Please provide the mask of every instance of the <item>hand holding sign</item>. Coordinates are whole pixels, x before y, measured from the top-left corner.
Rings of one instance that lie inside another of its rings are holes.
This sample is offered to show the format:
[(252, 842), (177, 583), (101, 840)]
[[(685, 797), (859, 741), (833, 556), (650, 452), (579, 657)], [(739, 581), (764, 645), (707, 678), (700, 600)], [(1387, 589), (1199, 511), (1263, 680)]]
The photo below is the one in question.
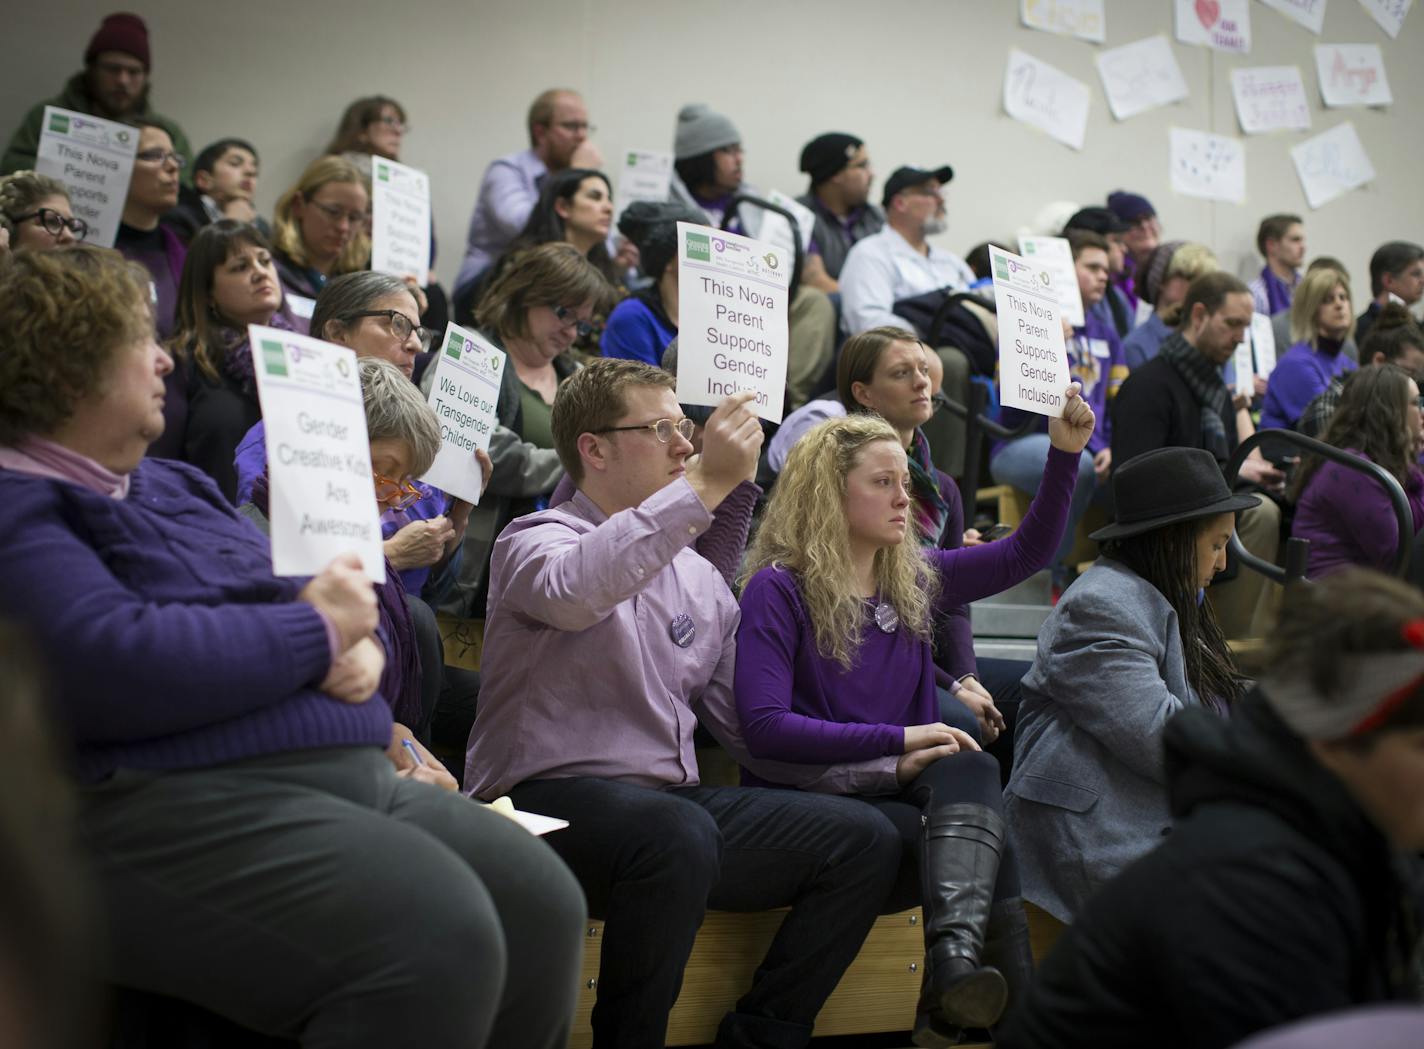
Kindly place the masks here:
[(320, 685), (320, 691), (343, 702), (354, 704), (362, 703), (371, 698), (379, 685), (386, 659), (384, 649), (368, 636), (361, 639), (349, 649), (334, 659), (326, 677)]
[(493, 429), (498, 425), (497, 408), (506, 356), (480, 335), (450, 322), (447, 327), (427, 397), (440, 423), (442, 442), (439, 453), (422, 479), (470, 504), (477, 504), (489, 477), (478, 455), (488, 448)]
[(760, 422), (751, 408), (755, 395), (753, 391), (744, 391), (725, 398), (711, 415), (704, 429), (701, 455), (688, 463), (687, 478), (708, 511), (714, 510), (726, 496), (744, 480), (754, 477), (763, 436)]
[(1095, 413), (1080, 396), (1081, 385), (1074, 382), (1067, 385), (1064, 390), (1066, 401), (1062, 416), (1051, 420), (1048, 429), (1051, 444), (1056, 448), (1073, 453), (1081, 453), (1094, 432), (1096, 421)]
[(298, 593), (297, 599), (312, 605), (336, 628), (344, 651), (376, 629), (378, 621), (377, 602), (371, 581), (363, 572), (360, 559), (355, 553), (344, 553), (335, 558)]

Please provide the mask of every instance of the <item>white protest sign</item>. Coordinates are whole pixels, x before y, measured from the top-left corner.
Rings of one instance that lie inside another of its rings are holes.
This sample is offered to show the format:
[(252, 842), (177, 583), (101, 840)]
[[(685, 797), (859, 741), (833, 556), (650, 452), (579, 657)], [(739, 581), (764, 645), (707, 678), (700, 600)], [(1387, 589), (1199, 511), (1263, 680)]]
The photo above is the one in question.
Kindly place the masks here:
[(372, 245), (371, 270), (401, 277), (414, 275), (423, 286), (430, 267), (430, 246), (431, 224), (429, 179), (425, 173), (379, 156), (372, 156)]
[[(756, 233), (758, 239), (781, 248), (794, 258), (795, 248), (791, 225), (782, 214), (762, 209), (762, 222)], [(803, 255), (808, 252), (815, 222), (815, 215), (811, 210), (794, 199), (773, 189), (767, 195), (766, 199), (792, 213), (796, 220), (797, 233)]]
[(1352, 124), (1347, 121), (1292, 148), (1291, 155), (1310, 208), (1318, 208), (1351, 190), (1375, 179), (1375, 171)]
[(1300, 70), (1295, 66), (1236, 68), (1231, 73), (1232, 89), (1236, 110), (1243, 132), (1253, 134), (1282, 130), (1307, 130), (1311, 127), (1310, 107)]
[(679, 338), (677, 396), (680, 403), (715, 407), (727, 396), (749, 389), (755, 393), (753, 408), (759, 416), (775, 423), (782, 419), (789, 348), (788, 288), (793, 259), (783, 248), (704, 226), (678, 222)]
[(1020, 0), (1022, 24), (1028, 27), (1099, 43), (1105, 41), (1105, 23), (1104, 0)]
[(1253, 313), (1249, 335), (1250, 344), (1254, 352), (1254, 372), (1267, 379), (1276, 365), (1277, 353), (1271, 316), (1259, 313)]
[(1074, 327), (1081, 327), (1085, 322), (1084, 309), (1071, 247), (1067, 239), (1059, 237), (1035, 236), (1019, 236), (1020, 254), (1031, 264), (1048, 273), (1050, 290), (1057, 300), (1063, 317)]
[(1392, 99), (1379, 46), (1363, 44), (1316, 45), (1315, 53), (1322, 98), (1328, 107), (1354, 106), (1379, 106), (1392, 104)]
[(488, 451), (492, 431), (498, 422), (496, 412), (506, 355), (478, 334), (450, 322), (447, 328), (433, 371), (428, 400), (439, 421), (442, 443), (432, 466), (420, 479), (476, 506), (482, 493), (482, 473), (474, 454), (476, 449)]
[(1412, 0), (1358, 0), (1361, 4), (1387, 34), (1392, 38), (1398, 38), (1404, 20), (1412, 4)]
[(1248, 0), (1175, 0), (1175, 13), (1176, 39), (1182, 43), (1203, 46), (1230, 53), (1245, 54), (1250, 52), (1251, 38)]
[(1080, 151), (1084, 146), (1090, 101), (1090, 92), (1087, 85), (1022, 51), (1011, 48), (1006, 68), (1003, 96), (1004, 109), (1010, 117), (1045, 132), (1055, 139)]
[(1029, 260), (991, 245), (989, 249), (998, 320), (999, 369), (1001, 404), (1052, 417), (1060, 417), (1066, 402), (1063, 394), (1071, 381), (1057, 299), (1051, 291), (1048, 271)]
[(128, 190), (139, 134), (138, 128), (47, 105), (44, 110), (34, 169), (39, 173), (56, 178), (65, 185), (74, 215), (84, 220), (90, 228), (85, 242), (108, 248), (114, 244)]
[(1183, 100), (1188, 97), (1188, 88), (1167, 36), (1159, 35), (1100, 52), (1095, 61), (1111, 111), (1116, 119), (1123, 120), (1154, 108)]
[(1195, 198), (1244, 203), (1246, 180), (1244, 151), (1240, 139), (1172, 127), (1169, 136), (1169, 167), (1173, 191)]
[(1249, 336), (1237, 345), (1233, 355), (1233, 362), (1235, 377), (1235, 385), (1234, 394), (1250, 398), (1254, 396), (1254, 377), (1251, 342)]
[(363, 402), (355, 354), (350, 349), (286, 331), (251, 324), (249, 331), (265, 432), (268, 466), (270, 528), (274, 575), (317, 575), (336, 555), (357, 552), (367, 575), (377, 584), (385, 581), (383, 539), (374, 487)]
[(631, 203), (638, 201), (662, 202), (668, 200), (673, 168), (673, 158), (671, 153), (645, 150), (629, 150), (624, 155), (624, 161), (619, 170), (617, 187), (618, 215)]
[(1322, 30), (1323, 21), (1327, 0), (1262, 0), (1265, 5), (1279, 12), (1287, 18), (1319, 35)]

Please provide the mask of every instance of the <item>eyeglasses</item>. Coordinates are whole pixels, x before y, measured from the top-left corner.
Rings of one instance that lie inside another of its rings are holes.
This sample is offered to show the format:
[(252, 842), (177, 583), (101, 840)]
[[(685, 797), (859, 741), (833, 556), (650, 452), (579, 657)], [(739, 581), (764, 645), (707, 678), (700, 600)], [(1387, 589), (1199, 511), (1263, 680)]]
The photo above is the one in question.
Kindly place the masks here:
[(186, 167), (187, 161), (184, 156), (158, 147), (136, 152), (134, 159), (148, 163), (161, 163), (170, 162), (180, 170)]
[(410, 131), (410, 126), (402, 118), (387, 114), (376, 118), (372, 123), (379, 123), (403, 133)]
[(576, 317), (573, 310), (563, 305), (556, 305), (550, 307), (558, 321), (565, 327), (574, 326), (579, 338), (586, 338), (593, 332), (593, 326), (590, 322), (582, 320)]
[(337, 205), (308, 200), (309, 204), (326, 216), (329, 221), (338, 224), (345, 218), (352, 226), (363, 225), (369, 219), (369, 212), (363, 211), (347, 210)]
[(376, 499), (392, 510), (404, 510), (422, 497), (422, 491), (409, 479), (402, 481), (395, 480), (373, 471), (373, 477)]
[(40, 208), (33, 212), (13, 217), (12, 221), (17, 225), (30, 219), (37, 219), (40, 226), (53, 236), (58, 237), (66, 227), (78, 240), (84, 240), (90, 230), (86, 221), (76, 217), (66, 218), (60, 213), (50, 208)]
[(580, 132), (591, 134), (596, 132), (596, 126), (587, 122), (573, 121), (565, 121), (563, 122), (558, 122), (553, 125), (571, 134), (576, 134)]
[(359, 311), (343, 315), (342, 319), (349, 320), (367, 317), (379, 317), (384, 318), (393, 335), (403, 343), (414, 332), (423, 345), (428, 344), (433, 336), (432, 330), (421, 326), (399, 311), (392, 310), (377, 310)]
[(662, 418), (647, 424), (603, 428), (592, 432), (601, 433), (647, 430), (652, 430), (659, 442), (665, 444), (671, 443), (674, 432), (690, 443), (695, 429), (695, 424), (692, 419), (685, 417), (677, 420)]

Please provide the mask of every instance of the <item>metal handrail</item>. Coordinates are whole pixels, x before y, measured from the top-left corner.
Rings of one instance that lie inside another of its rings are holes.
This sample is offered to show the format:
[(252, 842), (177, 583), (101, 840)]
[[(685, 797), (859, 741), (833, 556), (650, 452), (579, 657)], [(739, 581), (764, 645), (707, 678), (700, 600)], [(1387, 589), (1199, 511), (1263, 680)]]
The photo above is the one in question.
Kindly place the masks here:
[(803, 269), (804, 253), (802, 249), (799, 224), (795, 216), (788, 210), (765, 199), (753, 195), (738, 193), (733, 196), (723, 216), (723, 230), (730, 232), (730, 225), (736, 221), (740, 204), (746, 203), (778, 214), (787, 219), (792, 232), (794, 263), (788, 290), (789, 294), (794, 295), (799, 285)]
[[(1413, 542), (1412, 514), (1407, 496), (1398, 481), (1378, 464), (1295, 431), (1269, 429), (1258, 432), (1240, 444), (1226, 466), (1225, 473), (1228, 486), (1234, 489), (1242, 465), (1251, 452), (1267, 442), (1291, 444), (1306, 453), (1315, 455), (1365, 475), (1385, 489), (1394, 511), (1398, 527), (1398, 546), (1392, 575), (1402, 578), (1409, 564)], [(1284, 568), (1251, 554), (1233, 530), (1229, 546), (1241, 564), (1280, 583), (1290, 583), (1304, 578), (1309, 545), (1307, 540), (1292, 537), (1287, 542)]]

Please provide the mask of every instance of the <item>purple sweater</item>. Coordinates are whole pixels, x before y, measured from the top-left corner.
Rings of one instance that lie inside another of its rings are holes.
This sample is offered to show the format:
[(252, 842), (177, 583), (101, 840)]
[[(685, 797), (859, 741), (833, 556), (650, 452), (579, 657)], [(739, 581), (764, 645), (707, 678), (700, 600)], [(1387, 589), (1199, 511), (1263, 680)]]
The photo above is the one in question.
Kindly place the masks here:
[[(772, 565), (754, 574), (742, 594), (735, 679), (736, 704), (747, 748), (754, 757), (788, 762), (834, 764), (902, 754), (904, 727), (939, 721), (931, 645), (901, 628), (891, 635), (880, 630), (868, 614), (850, 671), (821, 655), (793, 573)], [(1066, 523), (1079, 456), (1051, 448), (1043, 480), (1022, 524), (1009, 539), (976, 547), (924, 552), (942, 577), (937, 611), (953, 603), (966, 603), (1001, 592), (1049, 564), (1058, 546)]]
[(1280, 358), (1270, 376), (1261, 411), (1259, 429), (1292, 429), (1313, 399), (1326, 389), (1331, 379), (1358, 367), (1343, 351), (1343, 342), (1319, 337), (1319, 349), (1304, 342), (1293, 345)]
[[(1307, 577), (1314, 579), (1355, 564), (1389, 572), (1398, 548), (1398, 526), (1391, 504), (1382, 487), (1361, 473), (1327, 461), (1312, 476), (1298, 502), (1291, 535), (1310, 541)], [(1405, 487), (1411, 509), (1415, 534), (1424, 526), (1424, 474), (1414, 468)], [(1356, 449), (1344, 449), (1355, 455), (1368, 458)]]
[(101, 780), (119, 768), (167, 770), (206, 767), (258, 756), (307, 748), (388, 745), (391, 728), (390, 709), (378, 694), (362, 704), (346, 704), (315, 690), (330, 668), (330, 648), (321, 614), (295, 596), (306, 580), (273, 577), (267, 541), (251, 523), (239, 517), (207, 476), (187, 464), (146, 458), (132, 474), (126, 499), (109, 498), (73, 483), (0, 470), (0, 526), (7, 540), (0, 548), (0, 613), (32, 629), (51, 672), (60, 721), (73, 744), (76, 773), (85, 783)]

